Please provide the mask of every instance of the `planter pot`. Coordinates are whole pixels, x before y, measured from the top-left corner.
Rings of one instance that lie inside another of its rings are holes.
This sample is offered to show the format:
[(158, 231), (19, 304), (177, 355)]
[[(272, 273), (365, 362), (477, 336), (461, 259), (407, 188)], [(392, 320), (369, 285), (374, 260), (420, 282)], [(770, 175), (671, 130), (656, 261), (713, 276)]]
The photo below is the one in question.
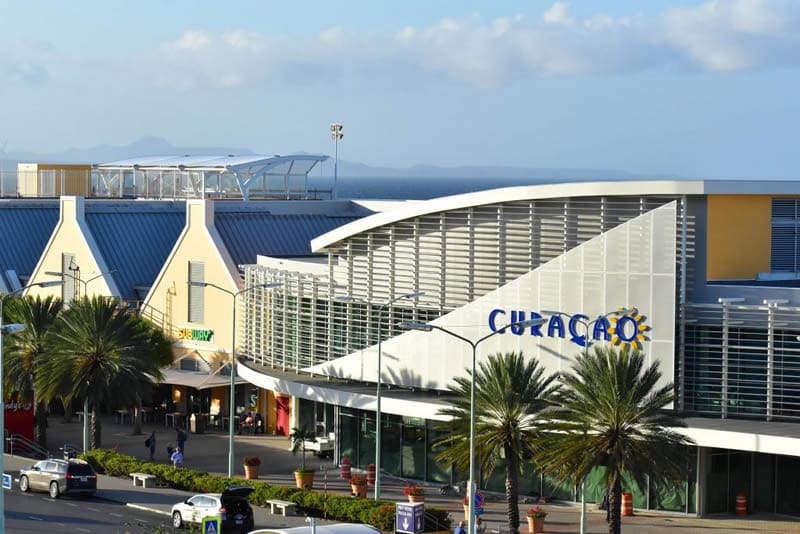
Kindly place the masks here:
[(244, 468), (245, 475), (245, 479), (249, 480), (253, 480), (258, 479), (259, 475), (260, 467), (259, 465), (251, 466), (245, 465)]
[(360, 498), (366, 498), (367, 489), (367, 485), (355, 485), (351, 484), (351, 488), (353, 496)]
[(535, 518), (527, 517), (529, 532), (534, 533), (544, 533), (544, 518)]
[(303, 489), (310, 489), (313, 487), (314, 473), (313, 471), (301, 472), (295, 471), (294, 474), (296, 482), (296, 487)]
[(413, 503), (420, 502), (425, 502), (425, 496), (423, 495), (415, 496), (417, 495), (408, 495), (408, 498), (409, 502)]

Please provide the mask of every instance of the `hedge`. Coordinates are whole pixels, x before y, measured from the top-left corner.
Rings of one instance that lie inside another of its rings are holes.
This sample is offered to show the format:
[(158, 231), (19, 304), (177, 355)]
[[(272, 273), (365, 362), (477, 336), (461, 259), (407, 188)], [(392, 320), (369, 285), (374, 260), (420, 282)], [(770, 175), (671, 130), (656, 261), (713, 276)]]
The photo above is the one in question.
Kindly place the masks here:
[[(360, 499), (338, 494), (325, 494), (321, 492), (265, 483), (260, 481), (226, 477), (189, 469), (176, 469), (169, 465), (140, 461), (133, 456), (122, 454), (112, 450), (96, 449), (79, 456), (90, 463), (98, 473), (127, 479), (131, 472), (141, 472), (155, 475), (164, 483), (172, 488), (199, 493), (220, 493), (229, 485), (248, 485), (253, 487), (254, 491), (249, 498), (250, 503), (260, 506), (266, 506), (269, 499), (280, 499), (294, 502), (307, 514), (322, 517), (326, 512), (328, 518), (336, 521), (366, 523), (374, 526), (383, 531), (393, 531), (395, 523), (395, 504), (390, 502)], [(451, 519), (447, 511), (438, 508), (425, 506), (425, 531), (448, 530), (451, 525)]]

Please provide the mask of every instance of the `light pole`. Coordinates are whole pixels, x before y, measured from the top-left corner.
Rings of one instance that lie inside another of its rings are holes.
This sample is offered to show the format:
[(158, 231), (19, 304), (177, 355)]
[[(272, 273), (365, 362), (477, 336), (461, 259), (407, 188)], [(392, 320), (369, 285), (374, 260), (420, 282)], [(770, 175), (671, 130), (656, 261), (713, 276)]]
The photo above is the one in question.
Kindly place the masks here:
[[(86, 280), (82, 280), (80, 277), (64, 272), (55, 272), (51, 271), (45, 272), (46, 275), (57, 276), (65, 276), (73, 279), (73, 280), (83, 284), (84, 288), (83, 296), (88, 296), (88, 284), (93, 281), (97, 279), (117, 272), (116, 268), (112, 270), (100, 273)], [(77, 268), (72, 270), (78, 271), (81, 269)]]
[[(0, 297), (0, 434), (3, 444), (3, 450), (0, 456), (0, 473), (4, 473), (4, 458), (6, 443), (5, 433), (6, 433), (4, 417), (5, 413), (5, 393), (3, 389), (3, 339), (5, 334), (11, 334), (23, 330), (25, 325), (16, 323), (7, 325), (3, 324), (4, 318), (3, 311), (5, 300), (10, 297), (19, 294), (29, 287), (49, 287), (63, 284), (63, 281), (47, 281), (30, 284), (29, 286), (12, 291)], [(0, 534), (5, 534), (4, 505), (4, 489), (0, 489)]]
[[(574, 321), (585, 326), (586, 332), (583, 341), (584, 353), (588, 355), (589, 348), (593, 342), (590, 336), (590, 331), (591, 325), (601, 320), (605, 321), (610, 315), (623, 315), (637, 310), (634, 309), (620, 309), (600, 315), (595, 319), (587, 321), (588, 317), (578, 314), (570, 314), (565, 312), (550, 310), (541, 310), (542, 314), (555, 315), (570, 317), (570, 321)], [(587, 534), (587, 517), (585, 487), (585, 476), (581, 482), (581, 502), (580, 525), (580, 534)], [(580, 342), (580, 338), (574, 335), (573, 341)]]
[[(416, 299), (425, 294), (423, 291), (416, 290), (382, 302), (378, 309), (378, 349), (377, 364), (376, 397), (376, 441), (375, 464), (375, 475), (374, 498), (376, 501), (380, 499), (381, 485), (381, 449), (382, 439), (381, 420), (382, 414), (381, 410), (382, 372), (382, 315), (385, 308), (398, 301), (404, 299)], [(365, 302), (361, 299), (353, 297), (342, 297), (337, 300), (344, 301), (354, 301)]]
[(331, 123), (330, 126), (331, 139), (335, 141), (335, 150), (334, 173), (334, 185), (333, 187), (332, 198), (336, 199), (336, 189), (338, 178), (338, 145), (339, 141), (343, 138), (343, 125), (340, 123)]
[(546, 322), (542, 317), (511, 323), (490, 333), (475, 341), (471, 340), (443, 327), (429, 323), (411, 322), (402, 322), (401, 326), (408, 329), (429, 332), (435, 329), (468, 343), (472, 348), (472, 362), (470, 396), (470, 435), (469, 440), (470, 444), (469, 467), (468, 509), (468, 534), (475, 534), (475, 509), (476, 475), (475, 447), (476, 433), (476, 422), (475, 381), (477, 350), (479, 344), (495, 335), (503, 333), (510, 327), (519, 327), (523, 328), (539, 326)]
[(235, 460), (234, 447), (235, 396), (236, 362), (236, 347), (235, 343), (236, 331), (236, 298), (242, 294), (252, 290), (261, 288), (270, 289), (283, 285), (279, 283), (268, 283), (251, 286), (235, 292), (209, 282), (196, 282), (188, 281), (189, 286), (211, 287), (228, 294), (232, 297), (233, 308), (232, 311), (232, 336), (230, 374), (229, 417), (229, 443), (228, 466), (228, 478), (233, 478), (234, 474), (234, 460)]

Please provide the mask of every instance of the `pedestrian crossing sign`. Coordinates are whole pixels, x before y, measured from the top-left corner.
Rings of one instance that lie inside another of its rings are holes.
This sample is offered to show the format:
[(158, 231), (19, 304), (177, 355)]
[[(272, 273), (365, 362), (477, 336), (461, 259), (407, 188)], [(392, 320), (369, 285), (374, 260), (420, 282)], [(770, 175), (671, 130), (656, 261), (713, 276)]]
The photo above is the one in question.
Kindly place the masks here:
[(202, 527), (202, 534), (220, 534), (220, 528), (221, 516), (207, 516), (203, 518)]

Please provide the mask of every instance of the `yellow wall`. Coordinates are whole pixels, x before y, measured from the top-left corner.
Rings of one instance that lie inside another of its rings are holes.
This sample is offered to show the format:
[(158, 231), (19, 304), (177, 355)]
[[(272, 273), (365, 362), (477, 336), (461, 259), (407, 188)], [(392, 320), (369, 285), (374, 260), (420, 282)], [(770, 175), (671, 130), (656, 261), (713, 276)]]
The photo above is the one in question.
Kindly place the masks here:
[[(80, 269), (80, 278), (87, 279), (101, 273), (106, 273), (110, 270), (99, 255), (97, 247), (83, 217), (84, 198), (80, 197), (61, 197), (61, 218), (42, 255), (30, 281), (32, 283), (58, 280), (55, 276), (44, 274), (48, 272), (62, 273), (62, 253), (74, 254), (75, 258), (74, 262)], [(117, 296), (115, 284), (112, 289), (112, 277), (101, 276), (86, 284), (77, 282), (82, 296), (86, 290), (90, 294), (110, 295)], [(25, 294), (62, 296), (62, 287), (56, 286), (48, 288), (30, 287)]]
[(708, 195), (707, 203), (707, 280), (726, 280), (755, 279), (759, 272), (769, 272), (770, 266), (771, 224), (771, 196), (761, 195)]
[[(90, 195), (91, 179), (91, 165), (85, 164), (32, 163), (19, 163), (18, 167), (17, 190), (21, 197), (40, 197), (47, 191), (48, 195), (58, 196), (63, 195), (81, 195), (86, 196)], [(55, 180), (52, 184), (53, 189), (48, 188), (43, 191), (40, 187), (40, 172), (55, 171)]]

